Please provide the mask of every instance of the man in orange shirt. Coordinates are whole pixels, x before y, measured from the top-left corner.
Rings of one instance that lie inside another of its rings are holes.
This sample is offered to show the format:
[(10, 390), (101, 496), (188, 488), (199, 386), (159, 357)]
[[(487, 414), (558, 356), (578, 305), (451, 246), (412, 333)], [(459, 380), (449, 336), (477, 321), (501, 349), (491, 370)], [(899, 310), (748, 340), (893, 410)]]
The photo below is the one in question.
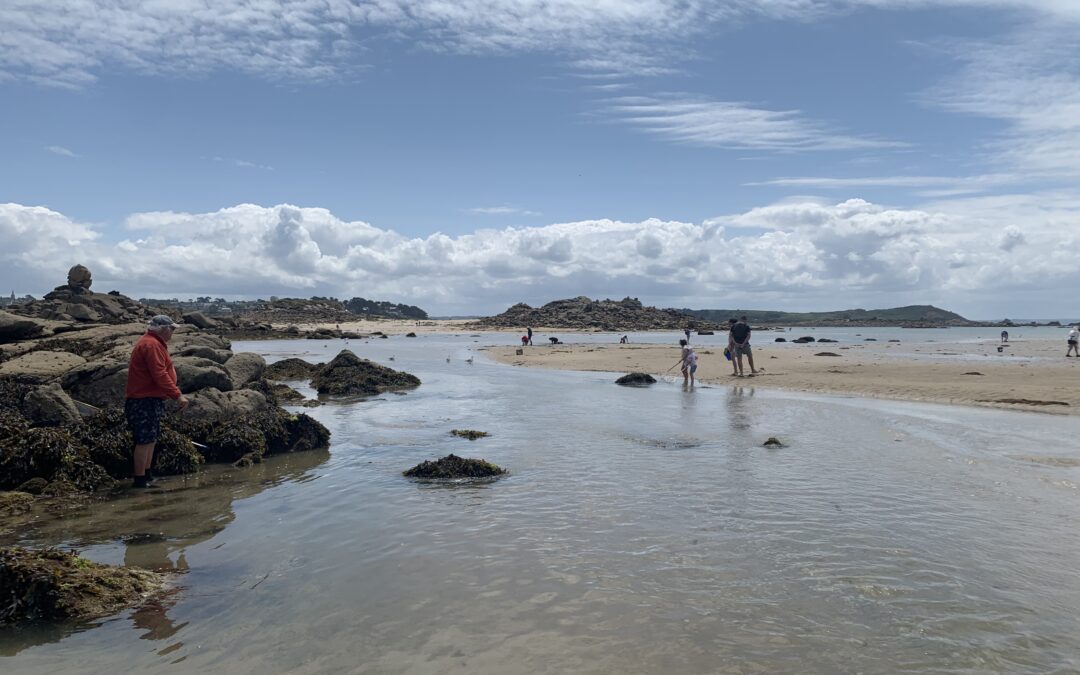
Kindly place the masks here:
[(188, 401), (177, 386), (176, 373), (166, 346), (177, 326), (169, 316), (157, 315), (150, 320), (146, 332), (135, 345), (130, 358), (126, 391), (125, 414), (135, 442), (133, 464), (134, 488), (147, 488), (152, 477), (150, 467), (156, 442), (159, 435), (165, 400), (174, 399), (178, 401), (180, 411), (187, 407)]

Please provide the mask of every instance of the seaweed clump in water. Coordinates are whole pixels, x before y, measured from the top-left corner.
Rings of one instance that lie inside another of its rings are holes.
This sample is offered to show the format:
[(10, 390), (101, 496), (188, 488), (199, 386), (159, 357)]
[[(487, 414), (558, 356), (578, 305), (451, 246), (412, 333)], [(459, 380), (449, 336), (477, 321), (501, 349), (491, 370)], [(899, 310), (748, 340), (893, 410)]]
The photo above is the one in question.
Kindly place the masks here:
[(508, 471), (483, 459), (462, 458), (452, 454), (435, 461), (426, 461), (402, 473), (405, 477), (421, 478), (448, 479), (459, 478), (484, 478), (505, 475)]
[(74, 485), (78, 490), (91, 491), (111, 487), (114, 483), (103, 467), (94, 462), (87, 448), (67, 430), (60, 428), (30, 428), (26, 420), (16, 413), (0, 412), (0, 489), (13, 489), (35, 478), (41, 478), (52, 483), (61, 482)]
[(309, 380), (322, 368), (324, 364), (313, 364), (298, 358), (287, 358), (268, 365), (263, 373), (267, 379), (276, 380)]
[(452, 429), (450, 433), (453, 435), (471, 440), (476, 440), (476, 439), (489, 436), (489, 432), (467, 429)]
[(360, 358), (348, 350), (343, 350), (311, 379), (311, 383), (320, 394), (339, 395), (372, 395), (384, 392), (417, 387), (421, 384), (420, 380), (411, 374), (391, 369)]
[(151, 593), (162, 588), (165, 577), (159, 573), (143, 570), (97, 564), (70, 552), (55, 549), (33, 550), (18, 547), (0, 548), (0, 625), (38, 619), (53, 620), (84, 618), (105, 615), (135, 604)]

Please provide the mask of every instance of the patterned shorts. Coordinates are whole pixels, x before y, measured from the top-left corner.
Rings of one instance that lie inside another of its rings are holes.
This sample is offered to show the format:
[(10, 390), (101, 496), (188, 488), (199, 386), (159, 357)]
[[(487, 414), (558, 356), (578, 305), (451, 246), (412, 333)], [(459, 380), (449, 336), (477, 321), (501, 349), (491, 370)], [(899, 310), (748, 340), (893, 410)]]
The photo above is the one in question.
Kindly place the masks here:
[(164, 412), (164, 400), (157, 398), (143, 398), (139, 399), (127, 399), (125, 403), (125, 413), (128, 425), (133, 435), (135, 443), (141, 445), (155, 442), (160, 434), (161, 422)]

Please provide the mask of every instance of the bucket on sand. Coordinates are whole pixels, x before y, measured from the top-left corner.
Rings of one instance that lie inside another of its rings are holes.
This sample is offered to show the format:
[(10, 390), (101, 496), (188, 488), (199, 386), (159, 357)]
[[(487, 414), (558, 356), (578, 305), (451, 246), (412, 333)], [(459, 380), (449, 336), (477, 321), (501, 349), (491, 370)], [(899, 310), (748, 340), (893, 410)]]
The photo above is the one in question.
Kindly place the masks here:
[(523, 355), (523, 349), (519, 348), (517, 350), (516, 348), (515, 354), (519, 356), (522, 355)]

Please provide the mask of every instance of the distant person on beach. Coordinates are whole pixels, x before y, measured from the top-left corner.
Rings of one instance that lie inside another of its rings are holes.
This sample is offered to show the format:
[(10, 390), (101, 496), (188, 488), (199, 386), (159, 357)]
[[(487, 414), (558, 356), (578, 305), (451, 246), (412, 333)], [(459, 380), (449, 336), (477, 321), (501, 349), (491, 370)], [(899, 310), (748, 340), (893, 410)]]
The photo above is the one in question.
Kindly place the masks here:
[(167, 346), (177, 326), (169, 316), (156, 315), (149, 321), (146, 332), (137, 342), (130, 357), (125, 396), (125, 415), (135, 443), (133, 458), (133, 488), (147, 488), (152, 478), (151, 467), (154, 449), (159, 435), (166, 399), (177, 400), (181, 411), (188, 406), (188, 400), (178, 388), (176, 373)]
[(697, 363), (698, 359), (697, 355), (692, 347), (687, 346), (684, 358), (684, 385), (687, 385), (686, 376), (688, 373), (689, 377), (689, 386), (695, 386), (695, 374), (698, 367)]
[(688, 327), (684, 329), (685, 338), (687, 342), (688, 345), (690, 341), (691, 331), (692, 330)]
[(528, 336), (523, 335), (522, 337), (521, 335), (521, 342), (522, 346), (526, 346), (530, 344), (531, 340)]
[(625, 335), (620, 338), (620, 344), (624, 344), (628, 343), (628, 336)]
[(1080, 358), (1080, 347), (1077, 346), (1080, 344), (1080, 326), (1072, 326), (1067, 338), (1067, 351), (1066, 356), (1069, 357), (1074, 355)]
[(731, 347), (733, 366), (739, 376), (744, 375), (743, 356), (747, 358), (751, 371), (751, 375), (756, 374), (750, 343), (751, 329), (747, 322), (747, 316), (741, 316), (740, 320), (731, 325), (729, 333), (729, 343)]
[(528, 345), (532, 346), (533, 330), (530, 325), (530, 327), (527, 327), (527, 341)]
[(686, 339), (680, 339), (679, 344), (681, 348), (680, 360), (679, 362), (680, 370), (684, 377), (684, 386), (688, 383), (690, 374), (689, 371), (689, 355), (692, 351)]
[(1004, 343), (1008, 342), (1009, 336), (1008, 331), (1004, 329), (1001, 333), (1001, 342)]
[(738, 321), (736, 318), (730, 318), (728, 322), (728, 344), (724, 351), (725, 358), (731, 362), (733, 369), (733, 375), (738, 376), (739, 372), (735, 355), (735, 345), (732, 330)]

